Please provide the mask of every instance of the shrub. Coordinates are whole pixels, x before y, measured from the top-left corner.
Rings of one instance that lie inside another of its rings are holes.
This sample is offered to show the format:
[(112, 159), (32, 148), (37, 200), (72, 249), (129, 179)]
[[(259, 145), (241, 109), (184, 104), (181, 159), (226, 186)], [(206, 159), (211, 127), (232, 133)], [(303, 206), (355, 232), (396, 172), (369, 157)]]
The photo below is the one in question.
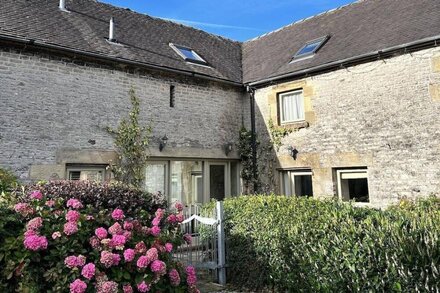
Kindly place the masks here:
[(11, 172), (2, 168), (0, 168), (0, 195), (3, 193), (9, 192), (10, 191), (18, 186), (18, 181), (15, 175)]
[[(51, 189), (46, 185), (41, 185), (48, 189), (35, 190), (28, 193), (29, 187), (25, 188), (25, 194), (20, 197), (23, 201), (14, 205), (15, 212), (7, 211), (11, 218), (10, 222), (20, 233), (15, 242), (16, 247), (9, 247), (14, 255), (7, 258), (8, 267), (1, 270), (3, 275), (0, 281), (1, 292), (107, 292), (197, 292), (195, 270), (191, 267), (185, 267), (173, 259), (172, 254), (173, 250), (185, 241), (178, 224), (184, 219), (179, 205), (173, 213), (160, 208), (152, 213), (141, 210), (135, 215), (129, 216), (123, 209), (103, 207), (105, 203), (100, 203), (100, 208), (84, 202), (74, 197), (66, 199), (69, 190), (63, 189), (60, 196), (56, 193), (58, 189)], [(79, 192), (78, 186), (62, 183), (62, 187), (73, 186), (72, 193), (86, 199), (97, 197)], [(5, 233), (0, 226), (0, 233)], [(0, 253), (4, 253), (2, 246)]]
[[(335, 201), (326, 201), (304, 198), (273, 196), (245, 196), (225, 200), (225, 228), (228, 241), (227, 260), (229, 281), (236, 285), (258, 290), (266, 286), (280, 292), (403, 292), (439, 291), (440, 249), (440, 199), (432, 198), (414, 203), (406, 202), (385, 211), (356, 207)], [(211, 210), (213, 204), (209, 204), (204, 210)]]
[(20, 198), (22, 194), (29, 194), (32, 191), (37, 190), (41, 192), (45, 198), (61, 198), (65, 200), (71, 198), (75, 198), (79, 200), (85, 205), (90, 205), (94, 212), (98, 212), (102, 209), (113, 209), (118, 208), (123, 209), (127, 216), (133, 216), (137, 215), (142, 211), (152, 214), (159, 208), (166, 208), (167, 204), (164, 196), (159, 193), (153, 194), (137, 189), (131, 188), (119, 183), (99, 183), (91, 181), (53, 181), (46, 183), (42, 183), (25, 186), (23, 193), (21, 189), (16, 189), (15, 196), (24, 201), (30, 200), (26, 197)]

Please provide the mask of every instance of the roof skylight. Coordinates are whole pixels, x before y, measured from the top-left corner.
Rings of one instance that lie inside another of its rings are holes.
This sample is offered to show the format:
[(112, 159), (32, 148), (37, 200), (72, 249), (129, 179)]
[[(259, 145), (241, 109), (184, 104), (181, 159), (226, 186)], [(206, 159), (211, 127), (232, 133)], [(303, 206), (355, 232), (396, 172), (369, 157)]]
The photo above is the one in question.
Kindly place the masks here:
[(207, 62), (198, 54), (192, 49), (187, 47), (177, 45), (170, 43), (170, 47), (174, 49), (174, 51), (186, 61), (189, 62), (198, 64), (207, 65)]
[(329, 36), (325, 36), (318, 39), (313, 40), (308, 42), (300, 49), (297, 52), (294, 56), (292, 61), (296, 61), (295, 60), (313, 56), (323, 45), (329, 38)]

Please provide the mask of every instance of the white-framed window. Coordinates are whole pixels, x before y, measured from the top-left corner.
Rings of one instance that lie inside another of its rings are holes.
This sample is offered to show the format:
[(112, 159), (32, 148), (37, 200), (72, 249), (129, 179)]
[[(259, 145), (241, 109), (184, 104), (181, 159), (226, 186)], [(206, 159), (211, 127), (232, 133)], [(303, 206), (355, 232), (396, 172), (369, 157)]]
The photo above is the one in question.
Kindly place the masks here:
[(102, 165), (84, 165), (77, 164), (73, 165), (68, 165), (66, 169), (67, 175), (67, 179), (75, 181), (84, 180), (102, 182), (106, 179), (106, 166)]
[(278, 97), (279, 106), (280, 122), (282, 124), (292, 123), (293, 122), (304, 121), (305, 117), (303, 91), (301, 90), (289, 91), (291, 92), (280, 93)]
[(361, 202), (368, 203), (369, 201), (368, 175), (368, 170), (365, 168), (352, 168), (348, 169), (336, 169), (337, 187), (337, 191), (339, 199), (343, 201), (348, 201), (353, 200), (356, 202)]
[(312, 170), (287, 170), (285, 171), (281, 171), (281, 179), (282, 193), (287, 196), (313, 196), (312, 177)]

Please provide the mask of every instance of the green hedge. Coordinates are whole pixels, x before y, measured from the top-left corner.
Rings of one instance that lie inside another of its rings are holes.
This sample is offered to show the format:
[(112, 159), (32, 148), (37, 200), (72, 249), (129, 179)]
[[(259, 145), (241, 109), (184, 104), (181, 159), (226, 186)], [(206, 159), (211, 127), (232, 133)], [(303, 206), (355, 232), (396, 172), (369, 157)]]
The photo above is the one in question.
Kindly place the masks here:
[[(439, 292), (440, 285), (440, 199), (433, 197), (416, 203), (404, 202), (385, 211), (356, 207), (335, 201), (328, 201), (271, 195), (273, 196), (245, 196), (225, 200), (226, 231), (228, 242), (227, 246), (228, 280), (233, 284), (255, 290), (270, 288), (280, 292), (409, 292)], [(212, 203), (204, 208), (210, 211)]]

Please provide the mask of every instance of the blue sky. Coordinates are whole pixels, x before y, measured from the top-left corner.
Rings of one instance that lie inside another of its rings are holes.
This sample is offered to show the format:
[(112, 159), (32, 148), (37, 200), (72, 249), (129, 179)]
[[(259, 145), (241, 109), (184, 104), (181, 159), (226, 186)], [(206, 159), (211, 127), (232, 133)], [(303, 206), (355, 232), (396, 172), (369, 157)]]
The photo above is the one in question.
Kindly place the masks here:
[(274, 30), (289, 24), (297, 20), (317, 14), (321, 12), (353, 2), (355, 0), (241, 0), (189, 0), (185, 1), (169, 0), (101, 0), (99, 1), (122, 7), (126, 7), (141, 13), (172, 20), (236, 40), (244, 41)]

